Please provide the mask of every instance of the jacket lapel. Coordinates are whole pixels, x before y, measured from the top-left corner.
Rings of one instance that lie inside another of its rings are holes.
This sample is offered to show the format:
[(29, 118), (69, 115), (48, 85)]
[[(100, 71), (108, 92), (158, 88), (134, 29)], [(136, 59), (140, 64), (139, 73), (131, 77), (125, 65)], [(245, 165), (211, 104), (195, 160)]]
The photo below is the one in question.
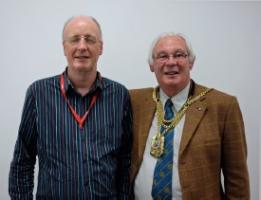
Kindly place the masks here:
[[(182, 155), (183, 152), (189, 143), (196, 130), (204, 115), (207, 110), (207, 105), (205, 101), (205, 97), (202, 97), (202, 98), (191, 105), (188, 109), (185, 116), (185, 121), (182, 136), (180, 146), (179, 155)], [(200, 93), (201, 92), (205, 90), (201, 87), (197, 85), (195, 85), (195, 92), (193, 96), (194, 97)]]

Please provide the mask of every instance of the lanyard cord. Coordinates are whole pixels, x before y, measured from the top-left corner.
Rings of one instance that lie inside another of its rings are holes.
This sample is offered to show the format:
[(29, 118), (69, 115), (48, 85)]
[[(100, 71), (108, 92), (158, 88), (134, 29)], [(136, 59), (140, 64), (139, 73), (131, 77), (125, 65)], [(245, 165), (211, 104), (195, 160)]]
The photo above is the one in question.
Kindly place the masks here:
[(81, 118), (80, 114), (79, 116), (76, 111), (70, 103), (66, 95), (65, 89), (64, 86), (64, 77), (63, 73), (60, 77), (60, 86), (62, 94), (64, 98), (67, 103), (72, 114), (77, 123), (79, 124), (80, 128), (83, 128), (84, 123), (86, 120), (97, 99), (98, 97), (97, 91), (93, 97), (92, 97), (90, 106), (89, 107)]

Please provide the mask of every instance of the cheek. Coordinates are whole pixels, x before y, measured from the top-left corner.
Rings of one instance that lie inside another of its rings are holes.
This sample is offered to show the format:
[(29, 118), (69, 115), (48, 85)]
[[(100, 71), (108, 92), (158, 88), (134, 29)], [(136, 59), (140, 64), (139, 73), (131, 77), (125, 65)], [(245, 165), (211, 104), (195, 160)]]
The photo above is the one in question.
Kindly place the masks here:
[(158, 68), (154, 70), (154, 73), (158, 81), (161, 81), (165, 79), (165, 77), (162, 71)]
[(192, 65), (190, 64), (184, 64), (186, 65), (182, 65), (182, 71), (187, 74), (190, 73), (191, 69), (192, 69)]
[(76, 48), (74, 47), (69, 46), (65, 46), (64, 51), (67, 56), (69, 56), (74, 52)]
[(161, 73), (162, 73), (164, 67), (164, 63), (160, 63), (154, 62), (151, 66), (150, 64), (150, 68), (151, 72), (154, 72), (159, 75)]

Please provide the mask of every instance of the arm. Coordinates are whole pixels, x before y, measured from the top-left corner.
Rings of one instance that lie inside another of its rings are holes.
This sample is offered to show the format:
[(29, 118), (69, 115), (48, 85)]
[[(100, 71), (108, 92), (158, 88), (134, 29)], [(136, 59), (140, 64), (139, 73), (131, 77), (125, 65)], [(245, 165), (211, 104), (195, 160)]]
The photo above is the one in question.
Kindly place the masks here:
[(225, 124), (224, 130), (224, 134), (222, 152), (222, 168), (224, 176), (225, 198), (227, 200), (236, 200), (234, 199), (246, 200), (250, 199), (249, 182), (248, 172), (247, 167), (247, 148), (245, 135), (244, 126), (242, 115), (237, 101), (234, 97), (231, 103), (228, 108)]
[(35, 102), (34, 98), (32, 94), (32, 88), (29, 88), (27, 92), (20, 125), (18, 133), (18, 137), (16, 143), (14, 151), (13, 160), (12, 159), (9, 175), (9, 192), (11, 199), (16, 200), (29, 200), (33, 199), (33, 193), (32, 195), (34, 183), (34, 168), (36, 160), (36, 155), (37, 151), (36, 146), (36, 115)]
[(124, 110), (122, 122), (123, 132), (122, 142), (121, 149), (118, 159), (118, 166), (117, 179), (118, 199), (121, 200), (125, 200), (129, 199), (130, 187), (130, 182), (129, 177), (130, 173), (130, 169), (131, 161), (130, 163), (131, 157), (132, 137), (132, 115), (130, 101), (129, 95), (127, 95), (124, 106)]

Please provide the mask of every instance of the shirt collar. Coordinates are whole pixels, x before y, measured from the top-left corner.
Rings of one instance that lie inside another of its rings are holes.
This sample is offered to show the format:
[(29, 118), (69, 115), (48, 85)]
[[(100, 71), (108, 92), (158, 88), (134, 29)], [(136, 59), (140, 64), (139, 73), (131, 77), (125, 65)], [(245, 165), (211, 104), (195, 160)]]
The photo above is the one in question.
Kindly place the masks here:
[[(191, 82), (189, 80), (189, 82), (185, 88), (176, 95), (172, 97), (171, 96), (171, 100), (174, 106), (174, 110), (176, 114), (179, 110), (180, 110), (183, 105), (187, 100), (189, 94)], [(160, 87), (160, 99), (163, 104), (163, 108), (164, 107), (166, 102), (169, 98)]]
[[(102, 90), (104, 87), (103, 81), (100, 72), (97, 71), (96, 79), (95, 80), (92, 86), (91, 87), (90, 92), (87, 94), (90, 94), (96, 91), (97, 90)], [(67, 67), (64, 72), (63, 75), (64, 73), (64, 87), (66, 92), (71, 89), (74, 90), (74, 87), (71, 81), (69, 80), (68, 75), (68, 67)]]

